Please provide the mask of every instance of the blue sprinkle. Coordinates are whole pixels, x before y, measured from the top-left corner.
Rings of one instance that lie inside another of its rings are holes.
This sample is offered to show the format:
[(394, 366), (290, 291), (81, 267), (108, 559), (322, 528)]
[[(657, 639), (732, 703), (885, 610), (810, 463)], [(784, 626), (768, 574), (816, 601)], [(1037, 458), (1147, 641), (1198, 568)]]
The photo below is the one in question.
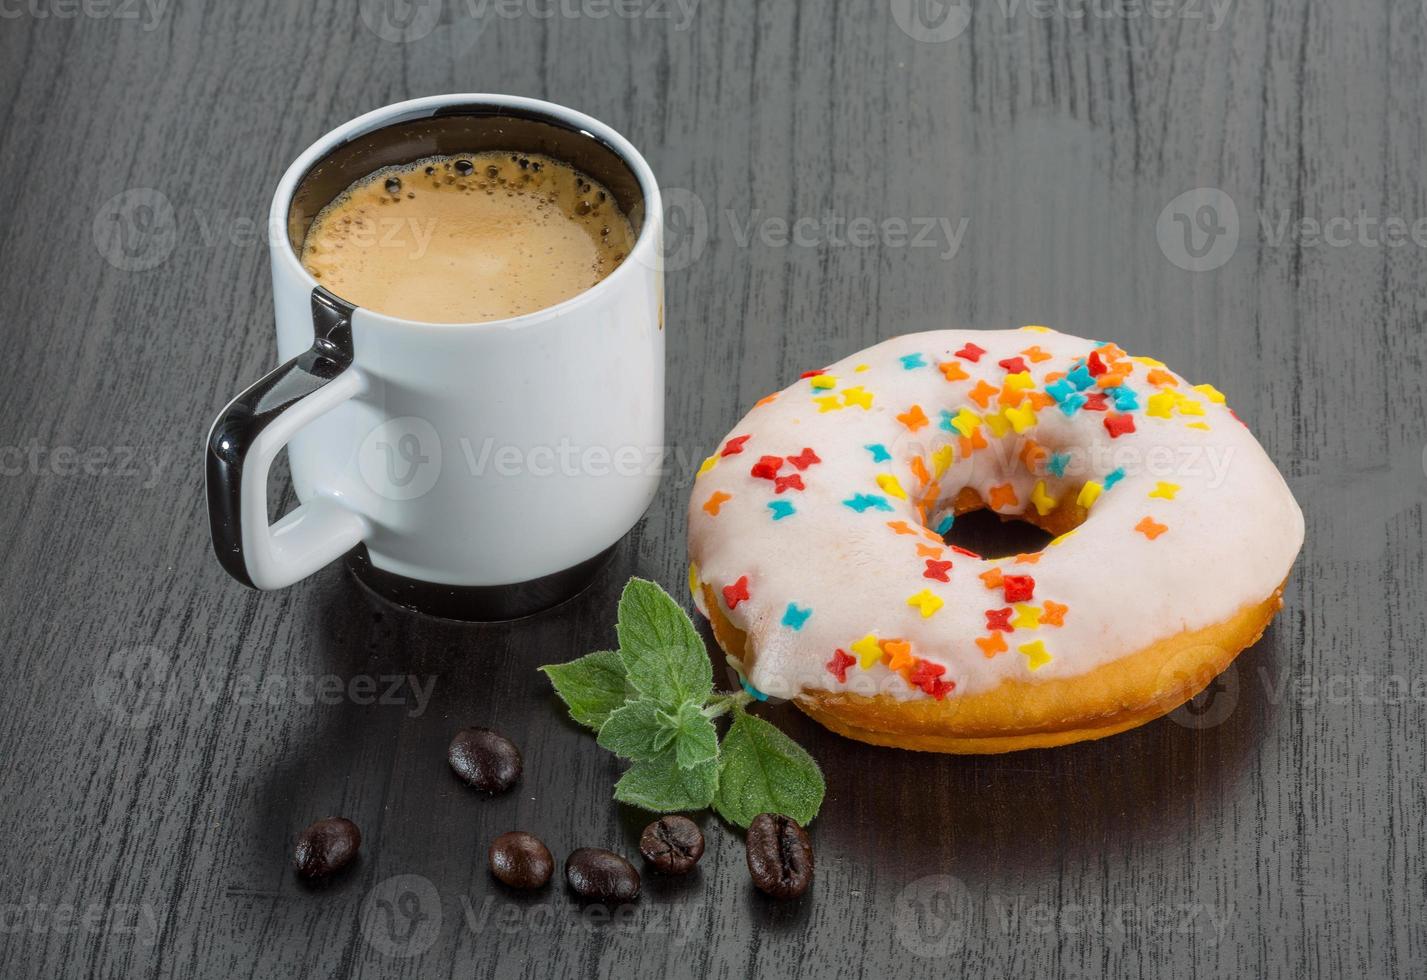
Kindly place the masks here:
[(920, 352), (899, 357), (904, 369), (909, 370), (926, 367), (927, 364)]
[(1075, 367), (1066, 377), (1076, 388), (1082, 391), (1093, 386), (1095, 383), (1094, 377), (1090, 374), (1088, 367), (1084, 364), (1080, 364)]
[(799, 609), (795, 603), (789, 603), (782, 619), (782, 625), (799, 632), (812, 614), (812, 609)]
[(772, 518), (775, 522), (795, 513), (795, 508), (792, 502), (784, 500), (773, 500), (767, 505), (772, 512)]
[(1058, 406), (1067, 417), (1073, 416), (1087, 401), (1086, 395), (1076, 392), (1060, 402)]
[(1046, 392), (1058, 403), (1076, 392), (1075, 386), (1063, 377), (1046, 386)]
[(955, 515), (949, 512), (939, 521), (934, 531), (940, 535), (944, 535), (950, 530), (954, 523)]
[(959, 432), (953, 424), (954, 414), (947, 410), (942, 410), (940, 416), (939, 427), (944, 430), (950, 432)]
[(1107, 474), (1103, 482), (1104, 489), (1108, 490), (1124, 478), (1126, 474), (1124, 468), (1117, 468)]
[(1135, 390), (1121, 386), (1109, 389), (1109, 393), (1113, 399), (1116, 409), (1123, 412), (1136, 410), (1139, 406), (1138, 398)]
[(1066, 468), (1072, 458), (1069, 453), (1052, 453), (1047, 463), (1047, 470), (1057, 477), (1064, 477)]
[(742, 688), (750, 694), (754, 698), (759, 701), (767, 701), (769, 696), (754, 687), (744, 678), (740, 677), (740, 681)]
[(890, 461), (892, 459), (891, 455), (883, 444), (875, 443), (864, 446), (872, 455), (873, 462), (878, 463)]
[(846, 506), (861, 514), (871, 508), (889, 512), (894, 509), (884, 496), (876, 494), (856, 494), (851, 498), (842, 502)]

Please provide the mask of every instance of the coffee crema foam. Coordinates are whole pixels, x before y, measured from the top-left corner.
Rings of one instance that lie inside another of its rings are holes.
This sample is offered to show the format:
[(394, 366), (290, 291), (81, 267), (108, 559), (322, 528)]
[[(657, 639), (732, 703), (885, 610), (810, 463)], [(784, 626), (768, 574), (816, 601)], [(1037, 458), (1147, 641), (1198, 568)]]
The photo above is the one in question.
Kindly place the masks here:
[(384, 168), (354, 183), (316, 216), (304, 239), (301, 260), (308, 272), (334, 294), (360, 307), (399, 318), (438, 323), (473, 323), (509, 318), (551, 307), (584, 291), (608, 276), (627, 256), (635, 240), (634, 229), (607, 189), (567, 164), (544, 155), (489, 151), (475, 154), (427, 157), (409, 164)]

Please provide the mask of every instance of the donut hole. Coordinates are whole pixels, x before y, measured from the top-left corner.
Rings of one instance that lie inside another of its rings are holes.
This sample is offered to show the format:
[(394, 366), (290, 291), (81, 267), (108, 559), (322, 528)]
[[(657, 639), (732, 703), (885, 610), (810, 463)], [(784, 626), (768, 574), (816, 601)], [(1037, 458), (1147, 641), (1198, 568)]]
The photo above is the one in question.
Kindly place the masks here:
[(1003, 516), (983, 508), (967, 512), (956, 517), (950, 529), (941, 535), (946, 544), (968, 549), (989, 560), (1040, 551), (1054, 538), (1053, 534), (1020, 517)]

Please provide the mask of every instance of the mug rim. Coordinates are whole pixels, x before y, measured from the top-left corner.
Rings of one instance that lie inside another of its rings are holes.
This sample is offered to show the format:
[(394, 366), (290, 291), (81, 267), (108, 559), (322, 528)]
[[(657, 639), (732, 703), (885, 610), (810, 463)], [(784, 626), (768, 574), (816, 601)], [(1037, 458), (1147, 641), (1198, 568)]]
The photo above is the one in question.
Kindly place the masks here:
[(275, 189), (269, 214), (269, 249), (309, 291), (320, 289), (329, 292), (302, 264), (287, 230), (288, 213), (294, 193), (311, 168), (339, 145), (393, 123), (429, 115), (432, 110), (458, 105), (541, 114), (606, 144), (629, 169), (637, 181), (644, 199), (644, 223), (628, 255), (607, 277), (557, 304), (512, 317), (481, 321), (436, 322), (389, 315), (332, 294), (362, 315), (389, 325), (438, 328), (444, 330), (522, 328), (562, 316), (615, 287), (615, 282), (630, 276), (629, 267), (637, 262), (657, 271), (663, 265), (649, 255), (657, 251), (658, 225), (662, 223), (662, 204), (658, 183), (648, 162), (627, 138), (610, 126), (586, 114), (560, 104), (527, 97), (492, 93), (456, 93), (411, 99), (379, 107), (333, 128), (308, 146), (287, 168)]

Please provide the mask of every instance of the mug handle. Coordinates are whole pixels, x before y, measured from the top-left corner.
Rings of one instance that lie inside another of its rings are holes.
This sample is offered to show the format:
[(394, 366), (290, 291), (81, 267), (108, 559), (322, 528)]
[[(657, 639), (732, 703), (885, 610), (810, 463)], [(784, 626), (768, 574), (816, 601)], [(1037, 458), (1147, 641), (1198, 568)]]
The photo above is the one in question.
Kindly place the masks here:
[(210, 525), (215, 552), (222, 566), (237, 580), (255, 589), (270, 590), (289, 586), (346, 553), (370, 535), (369, 521), (325, 494), (306, 501), (270, 526), (267, 511), (267, 482), (271, 465), (278, 453), (301, 428), (347, 400), (367, 390), (367, 378), (353, 366), (352, 307), (319, 287), (312, 294), (314, 341), (310, 349), (275, 369), (228, 404), (214, 422), (206, 445), (206, 481)]

